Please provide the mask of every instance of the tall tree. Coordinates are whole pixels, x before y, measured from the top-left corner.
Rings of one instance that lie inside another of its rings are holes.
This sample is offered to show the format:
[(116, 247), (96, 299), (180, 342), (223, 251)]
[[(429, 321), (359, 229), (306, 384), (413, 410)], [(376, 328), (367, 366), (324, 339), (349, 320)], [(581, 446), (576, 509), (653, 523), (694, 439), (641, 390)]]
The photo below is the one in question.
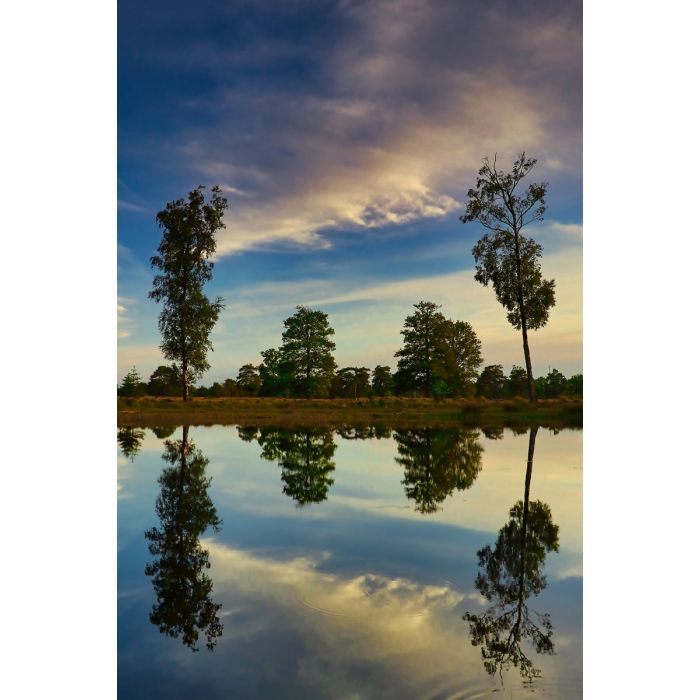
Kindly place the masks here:
[(327, 313), (316, 311), (301, 305), (296, 307), (296, 313), (284, 321), (285, 330), (282, 336), (283, 343), (280, 350), (283, 363), (290, 367), (292, 375), (294, 392), (307, 397), (327, 396), (331, 386), (332, 379), (336, 364), (332, 354), (336, 346), (330, 338), (336, 331), (329, 325)]
[(205, 188), (201, 186), (190, 192), (187, 200), (181, 199), (171, 202), (157, 216), (158, 225), (164, 232), (156, 255), (151, 258), (151, 266), (161, 272), (155, 276), (149, 297), (165, 304), (159, 316), (159, 327), (163, 340), (160, 347), (166, 359), (176, 361), (180, 375), (183, 402), (189, 400), (189, 386), (208, 369), (207, 352), (213, 349), (209, 336), (223, 307), (223, 298), (217, 297), (212, 303), (203, 292), (203, 285), (212, 278), (213, 263), (208, 261), (216, 249), (215, 233), (225, 227), (223, 216), (228, 204), (218, 186), (213, 187), (209, 203), (205, 198)]
[(536, 394), (528, 338), (528, 330), (535, 330), (547, 324), (550, 309), (555, 305), (554, 280), (543, 280), (539, 259), (542, 253), (542, 246), (533, 240), (522, 235), (521, 231), (528, 224), (544, 218), (547, 183), (531, 183), (522, 191), (519, 187), (538, 162), (522, 153), (515, 162), (510, 172), (497, 170), (495, 155), (492, 164), (487, 158), (478, 173), (476, 186), (467, 191), (466, 212), (459, 218), (463, 223), (477, 221), (488, 231), (472, 249), (476, 264), (475, 279), (486, 287), (491, 282), (499, 302), (506, 308), (508, 321), (521, 332), (528, 382), (530, 401), (536, 401)]

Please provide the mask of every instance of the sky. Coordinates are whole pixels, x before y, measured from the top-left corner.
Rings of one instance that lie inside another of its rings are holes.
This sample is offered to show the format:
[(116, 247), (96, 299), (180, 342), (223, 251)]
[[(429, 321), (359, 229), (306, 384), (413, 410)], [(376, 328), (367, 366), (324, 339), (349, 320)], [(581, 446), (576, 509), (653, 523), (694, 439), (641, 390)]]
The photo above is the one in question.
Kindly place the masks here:
[(420, 300), (435, 301), (447, 317), (469, 321), (482, 341), (484, 364), (523, 365), (521, 340), (492, 292), (475, 281), (471, 248), (484, 232), (477, 223), (460, 223), (466, 194), (484, 157), (496, 154), (505, 169), (522, 150), (539, 160), (532, 178), (549, 182), (546, 218), (525, 231), (543, 245), (543, 275), (556, 280), (557, 303), (546, 327), (530, 334), (534, 371), (538, 376), (554, 366), (568, 376), (582, 370), (582, 71), (581, 6), (579, 0), (428, 2), (424, 0), (179, 2), (119, 0), (118, 13), (118, 380), (134, 365), (145, 379), (163, 361), (157, 324), (158, 305), (147, 298), (154, 274), (149, 263), (162, 234), (155, 221), (156, 212), (199, 185), (219, 184), (228, 200), (225, 229), (218, 233), (213, 280), (205, 288), (209, 297), (223, 296), (226, 306), (212, 334), (211, 368), (201, 381), (206, 384), (235, 376), (243, 363), (260, 363), (260, 351), (280, 345), (283, 322), (301, 303), (325, 311), (335, 332), (337, 366), (395, 364), (404, 319)]

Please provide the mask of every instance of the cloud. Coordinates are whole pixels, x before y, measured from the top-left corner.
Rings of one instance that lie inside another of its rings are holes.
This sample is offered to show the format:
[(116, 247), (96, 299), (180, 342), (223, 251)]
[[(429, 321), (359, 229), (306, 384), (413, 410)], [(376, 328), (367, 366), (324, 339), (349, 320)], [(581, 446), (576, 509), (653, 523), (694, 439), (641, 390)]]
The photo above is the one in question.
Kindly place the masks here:
[[(275, 83), (238, 81), (213, 98), (214, 125), (182, 132), (179, 152), (194, 170), (234, 195), (225, 230), (219, 234), (218, 256), (284, 243), (319, 248), (332, 246), (334, 230), (366, 230), (446, 217), (461, 208), (460, 201), (485, 155), (498, 151), (506, 161), (522, 149), (539, 154), (542, 177), (549, 172), (580, 174), (580, 20), (577, 6), (550, 4), (546, 12), (497, 2), (478, 14), (463, 3), (446, 3), (435, 13), (425, 3), (406, 0), (399, 2), (339, 2), (334, 17), (343, 29), (319, 54), (315, 46), (298, 48), (296, 59), (321, 56), (311, 79), (292, 92)], [(210, 70), (219, 70), (212, 50), (197, 54)]]
[(138, 212), (147, 212), (148, 210), (146, 207), (139, 205), (123, 200), (119, 199), (118, 202), (118, 209), (127, 211)]
[(118, 339), (126, 339), (132, 334), (134, 326), (132, 319), (128, 315), (128, 311), (127, 306), (135, 303), (135, 300), (125, 297), (119, 296), (117, 302), (117, 315), (118, 331), (117, 335)]

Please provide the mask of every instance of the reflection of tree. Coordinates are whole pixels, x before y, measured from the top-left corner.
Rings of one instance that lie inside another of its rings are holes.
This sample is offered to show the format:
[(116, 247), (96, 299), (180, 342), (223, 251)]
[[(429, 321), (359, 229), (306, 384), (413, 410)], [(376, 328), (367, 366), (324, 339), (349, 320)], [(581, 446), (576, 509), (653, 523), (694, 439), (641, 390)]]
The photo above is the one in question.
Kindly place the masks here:
[(182, 440), (166, 441), (163, 459), (172, 466), (165, 467), (159, 479), (161, 490), (156, 503), (156, 512), (160, 521), (160, 529), (154, 527), (144, 534), (149, 541), (149, 551), (156, 559), (146, 566), (145, 573), (152, 577), (157, 600), (150, 613), (150, 620), (163, 633), (173, 637), (181, 636), (183, 643), (196, 652), (200, 631), (206, 635), (206, 647), (212, 651), (223, 629), (217, 613), (222, 605), (211, 602), (213, 582), (203, 570), (210, 568), (209, 553), (201, 547), (199, 537), (210, 527), (218, 532), (221, 522), (207, 490), (212, 480), (205, 475), (208, 460), (188, 438), (188, 427), (184, 425)]
[(463, 490), (470, 488), (481, 469), (482, 448), (477, 431), (457, 429), (417, 429), (395, 430), (394, 436), (398, 444), (399, 457), (395, 460), (404, 467), (404, 477), (403, 484), (408, 498), (416, 501), (416, 510), (422, 513), (431, 513), (436, 511), (441, 503), (456, 489)]
[(165, 439), (171, 436), (175, 432), (176, 426), (157, 426), (150, 429), (158, 439)]
[(385, 426), (379, 425), (373, 425), (371, 426), (342, 426), (336, 430), (337, 434), (347, 440), (358, 440), (391, 438), (391, 430)]
[(137, 428), (129, 427), (123, 427), (118, 430), (117, 439), (119, 445), (124, 456), (133, 462), (135, 456), (140, 449), (143, 440), (145, 436), (145, 431)]
[(331, 430), (324, 428), (313, 428), (293, 431), (269, 428), (262, 428), (258, 437), (262, 450), (262, 457), (271, 461), (277, 461), (282, 468), (283, 492), (292, 498), (301, 506), (311, 503), (318, 503), (327, 499), (329, 487), (335, 482), (330, 476), (335, 468), (333, 458), (336, 448)]
[(500, 674), (512, 666), (518, 668), (523, 679), (530, 682), (541, 673), (521, 649), (521, 639), (531, 639), (537, 653), (553, 654), (552, 626), (549, 616), (530, 611), (525, 601), (532, 595), (536, 596), (548, 585), (542, 572), (547, 552), (558, 551), (558, 525), (554, 524), (549, 506), (539, 501), (530, 502), (529, 495), (537, 427), (530, 430), (524, 500), (516, 503), (510, 510), (510, 519), (499, 532), (495, 545), (482, 548), (478, 553), (480, 571), (475, 582), (477, 588), (491, 605), (481, 616), (465, 612), (464, 619), (468, 621), (473, 645), (481, 645), (484, 666), (491, 676), (498, 670)]

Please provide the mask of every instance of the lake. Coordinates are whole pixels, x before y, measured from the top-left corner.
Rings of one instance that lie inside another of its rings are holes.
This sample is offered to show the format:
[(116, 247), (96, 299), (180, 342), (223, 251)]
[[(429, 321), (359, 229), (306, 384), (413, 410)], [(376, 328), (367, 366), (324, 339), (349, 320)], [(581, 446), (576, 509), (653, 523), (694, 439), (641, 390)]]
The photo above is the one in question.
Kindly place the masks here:
[(368, 428), (283, 430), (268, 427), (180, 426), (118, 430), (118, 693), (120, 698), (442, 698), (519, 697), (576, 698), (582, 696), (582, 437), (581, 430), (415, 429)]

